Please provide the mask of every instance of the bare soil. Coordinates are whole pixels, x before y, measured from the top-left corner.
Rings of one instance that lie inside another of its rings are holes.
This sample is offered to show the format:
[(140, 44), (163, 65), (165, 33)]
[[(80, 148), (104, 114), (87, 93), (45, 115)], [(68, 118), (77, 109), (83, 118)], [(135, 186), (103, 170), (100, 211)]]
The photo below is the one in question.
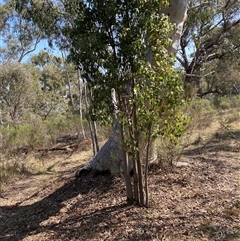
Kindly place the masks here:
[(134, 240), (199, 241), (235, 241), (240, 240), (240, 129), (238, 125), (235, 130), (218, 132), (206, 140), (197, 144), (189, 146), (184, 152), (179, 164), (173, 168), (165, 169), (155, 166), (150, 169), (150, 207), (126, 206), (124, 183), (122, 177), (113, 177), (108, 174), (103, 175), (91, 174), (75, 179), (74, 174), (76, 168), (84, 164), (90, 159), (91, 153), (90, 149), (91, 143), (87, 139), (76, 146), (75, 150), (71, 152), (70, 148), (64, 152), (57, 151), (42, 158), (40, 172), (31, 172), (31, 169), (8, 185), (6, 189), (1, 193), (0, 202), (0, 240), (9, 241), (41, 241), (52, 240), (56, 241), (79, 240)]

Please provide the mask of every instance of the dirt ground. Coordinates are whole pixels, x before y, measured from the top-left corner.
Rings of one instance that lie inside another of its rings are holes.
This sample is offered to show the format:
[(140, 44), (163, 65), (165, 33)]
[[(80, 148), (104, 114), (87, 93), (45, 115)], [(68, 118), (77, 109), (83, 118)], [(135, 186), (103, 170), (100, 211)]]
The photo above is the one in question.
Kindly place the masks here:
[(113, 177), (108, 174), (102, 175), (90, 174), (75, 180), (74, 173), (77, 168), (87, 162), (91, 154), (89, 142), (80, 143), (74, 152), (64, 153), (45, 157), (41, 163), (41, 168), (39, 172), (27, 172), (10, 183), (1, 194), (0, 201), (0, 240), (9, 241), (41, 241), (52, 240), (56, 241), (79, 240), (113, 240), (117, 241), (134, 240), (199, 241), (240, 241), (240, 128), (230, 131), (218, 132), (206, 141), (190, 146), (184, 151), (180, 164), (188, 164), (175, 166), (171, 170), (158, 167), (150, 169), (150, 207), (126, 206), (124, 185), (122, 177)]

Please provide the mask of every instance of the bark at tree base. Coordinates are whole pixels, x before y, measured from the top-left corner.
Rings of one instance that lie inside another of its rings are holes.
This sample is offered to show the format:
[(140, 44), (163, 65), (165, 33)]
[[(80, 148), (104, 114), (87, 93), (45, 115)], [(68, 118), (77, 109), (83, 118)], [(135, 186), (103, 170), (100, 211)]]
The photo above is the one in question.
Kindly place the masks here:
[(119, 146), (117, 140), (116, 135), (113, 134), (104, 145), (100, 150), (87, 165), (80, 169), (76, 171), (75, 177), (76, 176), (77, 177), (81, 175), (86, 172), (95, 171), (104, 172), (109, 170), (112, 175), (123, 173), (123, 170), (122, 161), (119, 154), (120, 152)]
[[(123, 161), (121, 157), (122, 150), (120, 148), (116, 131), (114, 131), (112, 135), (90, 162), (82, 168), (78, 169), (75, 174), (76, 177), (82, 176), (84, 174), (92, 171), (103, 172), (109, 171), (112, 175), (116, 175), (123, 174), (124, 172), (123, 165)], [(156, 149), (155, 148), (154, 143), (152, 143), (152, 153), (150, 157), (150, 163), (155, 163), (157, 159)], [(133, 168), (131, 163), (129, 168), (130, 176), (133, 176)]]

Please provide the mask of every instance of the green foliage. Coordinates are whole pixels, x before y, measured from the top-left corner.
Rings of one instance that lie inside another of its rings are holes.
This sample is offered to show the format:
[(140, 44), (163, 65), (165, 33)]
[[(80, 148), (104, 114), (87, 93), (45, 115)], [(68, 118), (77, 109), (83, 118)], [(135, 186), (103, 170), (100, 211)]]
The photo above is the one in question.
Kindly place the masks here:
[(19, 1), (11, 0), (7, 0), (0, 3), (0, 12), (2, 13), (1, 17), (0, 28), (1, 38), (2, 44), (0, 48), (0, 57), (3, 62), (15, 61), (22, 62), (23, 58), (36, 49), (36, 47), (43, 38), (44, 34), (36, 24), (36, 22), (32, 21), (31, 17), (29, 16), (29, 12), (26, 6), (24, 6), (23, 1)]
[(160, 137), (156, 139), (156, 146), (157, 152), (159, 159), (158, 161), (161, 166), (164, 167), (170, 167), (174, 165), (179, 159), (181, 156), (183, 148), (181, 141), (182, 138), (178, 138), (174, 143), (170, 138), (164, 137)]
[(65, 113), (67, 109), (67, 101), (66, 94), (67, 96), (66, 81), (66, 73), (64, 72), (63, 59), (50, 54), (45, 51), (41, 51), (38, 55), (33, 56), (31, 59), (32, 64), (38, 71), (38, 80), (40, 84), (41, 90), (37, 94), (37, 99), (33, 107), (35, 112), (41, 116), (46, 119), (50, 115), (58, 113)]
[(39, 84), (33, 77), (31, 74), (31, 69), (29, 65), (13, 62), (15, 63), (9, 63), (0, 65), (0, 106), (2, 117), (7, 123), (14, 123), (19, 122), (24, 115), (27, 111), (27, 110), (31, 109), (31, 104), (34, 103), (36, 94)]
[(210, 100), (206, 99), (201, 99), (198, 98), (194, 99), (190, 102), (185, 111), (186, 114), (190, 117), (190, 121), (188, 126), (188, 130), (197, 128), (201, 130), (202, 129), (207, 127), (212, 123), (213, 119), (217, 117), (217, 111), (214, 107), (213, 103)]
[[(98, 113), (98, 119), (106, 119), (106, 116), (113, 112), (113, 108), (111, 96), (111, 88), (117, 88), (123, 92), (126, 86), (129, 82), (130, 74), (130, 65), (131, 61), (138, 68), (136, 62), (145, 61), (146, 53), (148, 46), (142, 42), (146, 31), (144, 24), (145, 19), (147, 19), (151, 13), (146, 11), (148, 5), (152, 4), (156, 7), (153, 0), (151, 3), (138, 2), (124, 3), (120, 1), (108, 1), (104, 3), (98, 1), (86, 3), (80, 0), (76, 7), (74, 4), (74, 10), (78, 9), (77, 13), (79, 16), (75, 21), (72, 29), (64, 30), (71, 40), (72, 44), (71, 51), (71, 58), (76, 64), (81, 63), (83, 70), (82, 76), (87, 82), (92, 91), (93, 105), (90, 110), (93, 120)], [(69, 2), (69, 7), (73, 5)], [(134, 61), (133, 58), (139, 59)]]
[[(80, 118), (77, 116), (72, 116), (66, 117), (59, 115), (60, 116), (55, 116), (44, 121), (42, 121), (40, 117), (34, 116), (30, 116), (25, 119), (23, 124), (11, 125), (7, 127), (3, 126), (0, 126), (0, 136), (1, 134), (0, 148), (2, 151), (9, 152), (14, 149), (25, 146), (36, 148), (46, 148), (50, 147), (54, 144), (56, 144), (57, 137), (67, 135), (75, 135), (76, 133), (80, 135), (81, 132), (80, 127)], [(88, 122), (84, 119), (83, 123), (86, 127)]]
[[(155, 59), (157, 67), (153, 67), (149, 65), (145, 70), (140, 72), (140, 79), (139, 84), (136, 84), (135, 93), (138, 124), (138, 128), (139, 132), (145, 132), (146, 135), (149, 130), (149, 127), (153, 127), (152, 138), (155, 138), (160, 135), (168, 138), (174, 141), (184, 132), (184, 126), (188, 123), (188, 119), (182, 112), (177, 110), (177, 106), (184, 104), (182, 98), (183, 91), (182, 84), (176, 72), (172, 66), (171, 58), (164, 56), (162, 56), (157, 53)], [(158, 58), (162, 62), (158, 64)], [(159, 47), (156, 49), (160, 49), (160, 45)]]
[(55, 35), (59, 35), (60, 25), (59, 27), (58, 22), (62, 23), (61, 20), (63, 9), (61, 9), (61, 1), (56, 1), (34, 0), (20, 0), (22, 1), (17, 1), (14, 6), (16, 10), (17, 13), (21, 14), (26, 21), (34, 24), (35, 28), (37, 27), (38, 30), (42, 33), (44, 37), (48, 36), (48, 39), (51, 44), (52, 36)]
[(187, 111), (192, 112), (196, 112), (198, 113), (203, 112), (207, 114), (210, 113), (214, 113), (214, 110), (213, 105), (211, 101), (212, 100), (204, 99), (196, 98), (194, 99), (190, 102), (188, 108), (190, 109)]
[(240, 96), (230, 96), (232, 97), (224, 96), (216, 96), (213, 100), (213, 102), (216, 108), (219, 109), (225, 110), (233, 108), (239, 108), (240, 106)]
[(228, 94), (235, 93), (239, 94), (238, 85), (239, 87), (239, 63), (239, 45), (240, 27), (239, 14), (240, 4), (238, 0), (222, 1), (204, 1), (194, 0), (189, 2), (189, 6), (188, 15), (181, 41), (180, 49), (178, 57), (179, 63), (187, 75), (185, 76), (186, 88), (191, 84), (197, 88), (197, 94), (201, 97), (211, 94)]
[[(127, 159), (129, 155), (133, 161), (135, 169), (135, 179), (139, 186), (140, 194), (140, 203), (144, 205), (143, 190), (142, 164), (146, 161), (145, 179), (145, 186), (147, 194), (147, 169), (151, 142), (159, 135), (168, 137), (172, 142), (176, 142), (183, 132), (188, 119), (182, 113), (177, 111), (177, 107), (182, 104), (183, 88), (179, 77), (174, 68), (174, 56), (169, 56), (168, 49), (170, 42), (169, 36), (174, 27), (169, 23), (169, 19), (156, 10), (163, 8), (169, 1), (134, 1), (101, 1), (88, 1), (68, 2), (69, 10), (73, 12), (76, 17), (69, 28), (65, 28), (65, 32), (72, 44), (69, 58), (82, 68), (82, 76), (91, 90), (92, 104), (90, 108), (90, 115), (93, 120), (107, 121), (111, 118), (116, 119), (120, 122), (121, 141), (124, 146), (125, 160), (123, 165), (127, 168)], [(138, 201), (138, 194), (134, 193), (137, 201)], [(136, 192), (138, 188), (134, 187)]]
[[(176, 111), (175, 108), (181, 101), (183, 90), (179, 79), (173, 67), (174, 61), (168, 54), (167, 49), (170, 43), (168, 36), (172, 29), (167, 18), (156, 12), (155, 9), (160, 9), (165, 3), (158, 1), (131, 1), (131, 3), (119, 1), (109, 1), (102, 3), (101, 1), (87, 2), (79, 1), (73, 8), (77, 10), (78, 17), (75, 21), (72, 29), (65, 29), (66, 33), (72, 41), (72, 45), (70, 57), (75, 63), (81, 63), (83, 71), (82, 77), (88, 82), (88, 85), (92, 92), (92, 104), (90, 111), (92, 119), (105, 120), (114, 113), (114, 106), (112, 100), (111, 91), (114, 87), (118, 96), (118, 101), (122, 102), (127, 108), (120, 106), (118, 112), (118, 118), (122, 119), (122, 124), (131, 126), (133, 118), (127, 113), (127, 109), (136, 108), (136, 112), (138, 121), (137, 127), (139, 132), (147, 132), (149, 127), (157, 122), (159, 123), (155, 128), (154, 136), (168, 132), (168, 135), (179, 136), (183, 129), (182, 125), (186, 122), (186, 118)], [(155, 64), (151, 65), (147, 59), (146, 53), (152, 52)], [(122, 96), (127, 95), (128, 87), (131, 92), (127, 100)], [(72, 3), (69, 2), (69, 8)]]

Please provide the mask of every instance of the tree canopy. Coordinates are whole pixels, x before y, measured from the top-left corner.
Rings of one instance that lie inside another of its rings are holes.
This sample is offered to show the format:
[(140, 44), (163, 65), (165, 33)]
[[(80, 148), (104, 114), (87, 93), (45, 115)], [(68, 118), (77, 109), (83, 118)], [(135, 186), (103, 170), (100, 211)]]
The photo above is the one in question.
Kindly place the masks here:
[[(174, 61), (168, 50), (171, 43), (170, 36), (174, 26), (170, 24), (168, 16), (162, 14), (160, 10), (166, 7), (167, 2), (155, 1), (78, 1), (74, 3), (67, 2), (66, 7), (75, 17), (69, 25), (62, 29), (70, 45), (69, 59), (81, 68), (81, 76), (91, 90), (92, 94), (92, 103), (89, 115), (94, 120), (119, 122), (119, 137), (118, 141), (122, 151), (120, 159), (123, 163), (126, 183), (128, 201), (133, 202), (133, 196), (131, 189), (128, 174), (129, 165), (133, 165), (135, 182), (134, 189), (134, 199), (142, 205), (148, 205), (147, 177), (150, 146), (153, 140), (160, 135), (165, 135), (172, 139), (179, 137), (184, 130), (183, 126), (186, 121), (182, 113), (177, 111), (176, 107), (180, 104), (183, 91), (181, 82), (174, 68)], [(142, 170), (142, 165), (145, 165), (145, 171)], [(128, 163), (128, 160), (132, 160), (132, 164)], [(147, 150), (143, 147), (147, 145)]]
[[(208, 94), (214, 93), (219, 94), (224, 93), (224, 87), (217, 81), (218, 69), (216, 68), (221, 62), (223, 66), (226, 60), (236, 55), (240, 47), (239, 35), (240, 13), (240, 4), (238, 0), (212, 1), (205, 2), (192, 0), (189, 4), (188, 18), (184, 26), (184, 30), (181, 39), (179, 53), (177, 57), (179, 65), (183, 68), (185, 75), (185, 79), (184, 79), (186, 86), (193, 82), (197, 88), (198, 96), (202, 97)], [(204, 82), (205, 79), (214, 79), (214, 82)], [(227, 71), (228, 67), (225, 67), (225, 71)], [(231, 78), (227, 81), (231, 82)]]

